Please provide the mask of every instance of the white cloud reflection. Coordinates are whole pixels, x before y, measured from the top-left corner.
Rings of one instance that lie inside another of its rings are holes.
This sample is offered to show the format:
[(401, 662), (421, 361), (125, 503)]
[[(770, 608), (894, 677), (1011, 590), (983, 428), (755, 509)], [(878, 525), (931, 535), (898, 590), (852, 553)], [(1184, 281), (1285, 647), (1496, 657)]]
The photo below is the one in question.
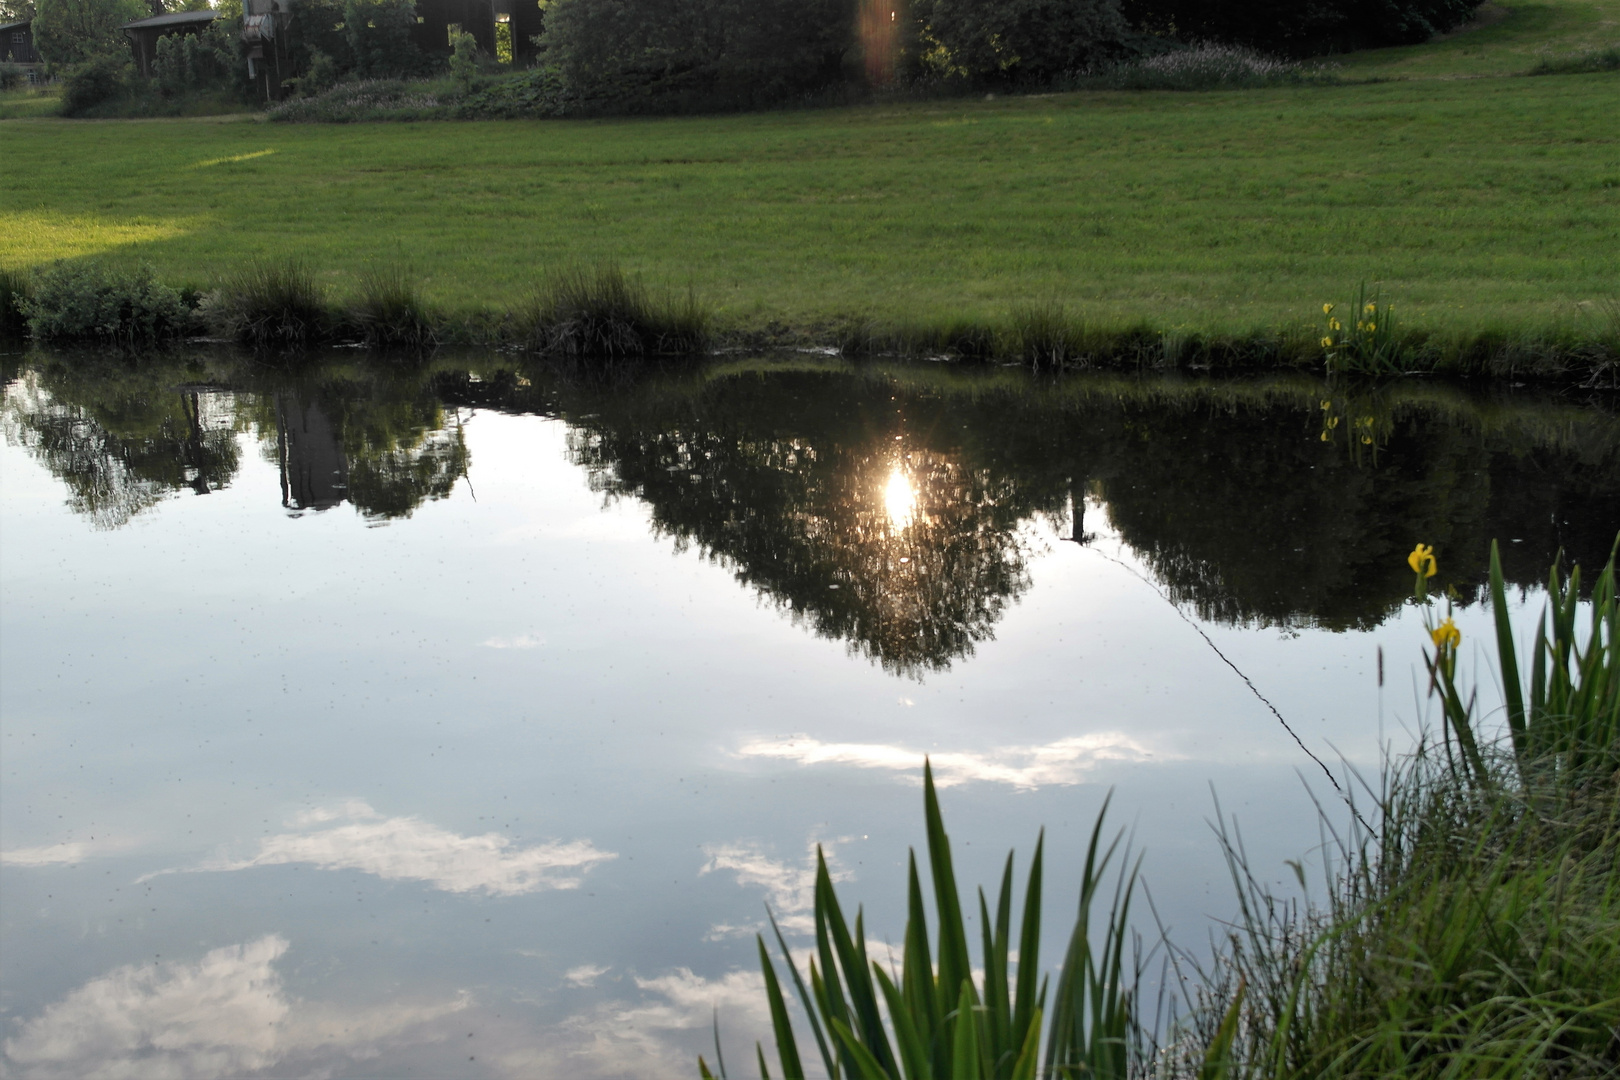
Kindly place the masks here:
[[(551, 842), (524, 847), (497, 833), (461, 835), (413, 817), (383, 817), (363, 801), (352, 800), (339, 806), (302, 813), (292, 824), (306, 828), (261, 839), (258, 852), (252, 858), (200, 865), (193, 871), (232, 871), (272, 865), (307, 864), (326, 870), (358, 870), (388, 880), (420, 881), (447, 892), (511, 896), (551, 889), (578, 888), (585, 873), (596, 863), (617, 858), (615, 853), (599, 850), (587, 840)], [(307, 828), (343, 819), (348, 823), (313, 829)]]
[[(357, 1059), (375, 1056), (382, 1044), (421, 1024), (465, 1009), (471, 1002), (466, 996), (422, 1004), (392, 1003), (384, 1007), (358, 1009), (330, 1002), (311, 1003), (289, 998), (274, 964), (288, 950), (289, 942), (277, 934), (207, 952), (198, 962), (121, 966), (84, 984), (22, 1024), (16, 1035), (3, 1042), (7, 1074), (37, 1080), (156, 1080), (233, 1077), (256, 1073), (318, 1053), (327, 1065), (335, 1055)], [(294, 1068), (300, 1076), (312, 1069)]]
[[(707, 844), (701, 849), (707, 858), (699, 873), (732, 872), (739, 886), (763, 888), (767, 902), (784, 933), (812, 933), (817, 839), (811, 838), (807, 843), (803, 864), (797, 866), (772, 858), (757, 843)], [(752, 935), (764, 927), (763, 920), (744, 924), (719, 923), (712, 926), (707, 938), (714, 940), (737, 935)], [(852, 873), (837, 867), (831, 842), (821, 842), (826, 850), (830, 878), (835, 882), (850, 880)]]
[[(756, 970), (733, 971), (715, 978), (705, 978), (684, 967), (656, 978), (634, 978), (640, 999), (605, 1002), (550, 1027), (528, 1045), (511, 1048), (491, 1055), (499, 1071), (506, 1076), (581, 1079), (592, 1078), (654, 1077), (691, 1075), (695, 1070), (695, 1055), (701, 1052), (713, 1064), (711, 1028), (718, 1009), (725, 1046), (742, 1059), (756, 1038), (770, 1046), (769, 1017), (761, 974)], [(816, 1056), (813, 1042), (808, 1056)]]
[[(1082, 782), (1086, 774), (1102, 761), (1138, 761), (1178, 757), (1155, 751), (1142, 742), (1120, 732), (1102, 732), (1064, 738), (1043, 745), (1001, 747), (982, 752), (929, 752), (937, 786), (946, 787), (969, 781), (1003, 782), (1017, 789), (1029, 790), (1049, 785), (1070, 785)], [(835, 764), (920, 774), (925, 752), (891, 744), (873, 743), (829, 743), (802, 735), (785, 738), (751, 740), (735, 751), (738, 757), (785, 759), (805, 765)]]

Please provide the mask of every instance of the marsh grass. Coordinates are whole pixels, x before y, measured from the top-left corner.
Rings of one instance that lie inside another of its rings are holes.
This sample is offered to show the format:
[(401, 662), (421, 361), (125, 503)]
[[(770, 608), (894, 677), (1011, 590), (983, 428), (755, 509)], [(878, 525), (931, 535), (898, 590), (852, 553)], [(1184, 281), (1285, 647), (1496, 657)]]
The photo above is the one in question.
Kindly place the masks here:
[(208, 296), (201, 310), (204, 318), (216, 332), (253, 348), (294, 349), (320, 343), (331, 334), (332, 320), (325, 292), (306, 265), (294, 259), (281, 262), (262, 262), (249, 265), (224, 279), (216, 290)]
[(536, 288), (516, 319), (518, 336), (530, 347), (547, 354), (576, 358), (624, 359), (697, 354), (707, 349), (709, 314), (690, 289), (682, 296), (671, 293), (654, 294), (637, 278), (628, 277), (617, 266), (603, 265), (592, 268), (559, 271)]
[[(1456, 641), (1435, 628), (1435, 651), (1424, 656), (1443, 714), (1442, 738), (1387, 766), (1379, 792), (1376, 833), (1356, 827), (1323, 843), (1338, 858), (1329, 871), (1326, 904), (1305, 907), (1278, 899), (1251, 874), (1238, 834), (1223, 821), (1220, 834), (1238, 891), (1241, 915), (1210, 968), (1199, 972), (1201, 988), (1182, 1049), (1215, 1048), (1223, 1075), (1271, 1080), (1343, 1077), (1612, 1077), (1620, 1073), (1620, 723), (1620, 655), (1612, 554), (1592, 592), (1592, 620), (1583, 635), (1575, 612), (1580, 578), (1551, 569), (1548, 609), (1538, 624), (1527, 696), (1520, 674), (1495, 545), (1489, 582), (1509, 732), (1505, 744), (1486, 741), (1471, 691), (1465, 697), (1455, 683)], [(1162, 1071), (1185, 1076), (1208, 1068), (1169, 1054)], [(1222, 1033), (1234, 1012), (1241, 1017), (1230, 1037)]]
[(430, 349), (438, 344), (443, 319), (434, 312), (422, 296), (418, 282), (411, 272), (399, 266), (373, 266), (361, 274), (358, 294), (349, 305), (347, 313), (348, 321), (366, 344), (375, 347), (421, 351)]

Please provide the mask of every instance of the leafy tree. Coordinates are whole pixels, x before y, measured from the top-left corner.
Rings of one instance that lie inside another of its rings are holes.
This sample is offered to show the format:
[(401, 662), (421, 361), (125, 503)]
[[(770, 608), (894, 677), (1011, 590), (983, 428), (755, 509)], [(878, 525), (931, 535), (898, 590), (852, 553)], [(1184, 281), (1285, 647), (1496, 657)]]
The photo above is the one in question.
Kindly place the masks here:
[(36, 16), (36, 5), (34, 0), (0, 0), (0, 23), (5, 23), (30, 20)]
[(353, 72), (365, 76), (392, 76), (418, 74), (425, 69), (426, 59), (412, 40), (416, 17), (414, 0), (345, 0), (343, 7), (343, 28)]
[(120, 29), (121, 25), (150, 14), (141, 0), (38, 0), (33, 29), (36, 45), (47, 61), (54, 65), (70, 65), (84, 62), (92, 58), (127, 50), (126, 38)]
[(854, 0), (554, 0), (547, 9), (543, 46), (575, 95), (595, 105), (631, 109), (761, 104), (825, 85), (841, 77), (846, 53), (853, 49)]
[(1124, 53), (1131, 32), (1116, 0), (920, 0), (913, 12), (922, 25), (922, 41), (935, 47), (924, 56), (924, 63), (940, 74), (964, 76), (978, 80), (995, 79), (1046, 82), (1097, 61)]

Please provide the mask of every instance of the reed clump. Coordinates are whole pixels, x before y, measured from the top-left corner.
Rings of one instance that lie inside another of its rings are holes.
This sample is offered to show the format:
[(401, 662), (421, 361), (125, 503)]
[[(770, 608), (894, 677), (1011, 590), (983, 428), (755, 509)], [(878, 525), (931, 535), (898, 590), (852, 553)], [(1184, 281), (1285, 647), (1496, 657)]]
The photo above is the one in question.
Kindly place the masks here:
[(439, 326), (444, 322), (424, 299), (416, 279), (407, 269), (396, 266), (371, 267), (361, 275), (359, 292), (350, 305), (347, 313), (349, 322), (367, 346), (424, 352), (439, 344)]
[(205, 300), (200, 311), (214, 332), (248, 346), (261, 349), (294, 349), (325, 342), (334, 328), (325, 290), (305, 264), (295, 260), (252, 264), (229, 276)]
[[(931, 772), (925, 762), (924, 807), (937, 948), (934, 952), (915, 852), (909, 857), (906, 923), (902, 961), (887, 968), (869, 955), (862, 912), (848, 923), (819, 848), (814, 898), (815, 950), (802, 974), (772, 916), (772, 927), (781, 958), (806, 1015), (821, 1064), (829, 1077), (982, 1080), (1032, 1080), (1037, 1075), (1124, 1080), (1152, 1058), (1136, 1009), (1137, 969), (1126, 962), (1130, 908), (1140, 865), (1120, 850), (1121, 838), (1102, 844), (1107, 802), (1094, 825), (1084, 863), (1078, 915), (1055, 984), (1040, 972), (1044, 837), (1038, 838), (1027, 876), (1014, 939), (1014, 856), (1008, 853), (993, 915), (984, 891), (979, 889), (980, 963), (976, 981), (964, 911)], [(804, 1063), (775, 964), (762, 934), (757, 938), (781, 1076), (805, 1077)], [(716, 1023), (716, 1071), (701, 1057), (698, 1071), (708, 1080), (727, 1077)], [(763, 1046), (755, 1045), (760, 1076), (771, 1076)], [(1118, 854), (1121, 864), (1110, 889), (1107, 868)], [(1093, 935), (1095, 910), (1102, 933)]]
[(517, 323), (525, 344), (542, 352), (572, 358), (628, 359), (697, 354), (706, 350), (709, 340), (709, 313), (690, 290), (682, 297), (671, 294), (655, 295), (638, 279), (629, 277), (617, 266), (606, 265), (593, 268), (560, 271), (535, 289)]

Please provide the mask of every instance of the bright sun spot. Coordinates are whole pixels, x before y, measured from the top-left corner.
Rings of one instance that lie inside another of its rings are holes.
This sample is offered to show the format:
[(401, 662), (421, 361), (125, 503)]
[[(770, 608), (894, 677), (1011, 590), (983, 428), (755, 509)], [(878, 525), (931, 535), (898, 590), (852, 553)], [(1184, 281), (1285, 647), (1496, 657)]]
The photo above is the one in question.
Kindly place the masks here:
[(884, 504), (891, 529), (897, 531), (905, 529), (912, 524), (915, 515), (916, 503), (916, 492), (902, 468), (897, 467), (891, 471), (884, 489)]

